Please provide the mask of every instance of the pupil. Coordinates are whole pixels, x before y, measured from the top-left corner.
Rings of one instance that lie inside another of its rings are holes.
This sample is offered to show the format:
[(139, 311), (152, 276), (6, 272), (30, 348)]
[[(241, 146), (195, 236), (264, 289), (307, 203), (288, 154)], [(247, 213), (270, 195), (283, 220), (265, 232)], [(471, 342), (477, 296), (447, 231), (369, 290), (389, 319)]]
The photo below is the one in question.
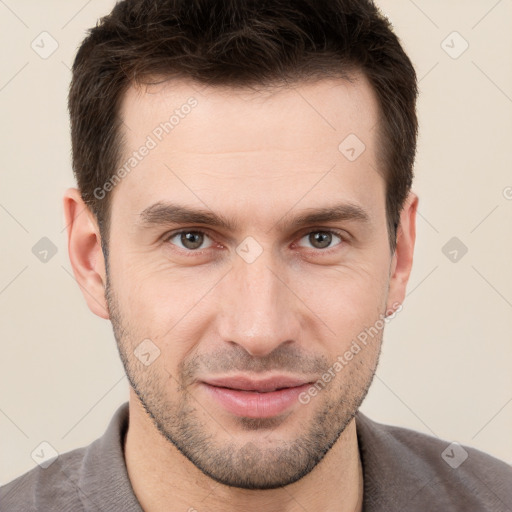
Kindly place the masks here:
[(189, 249), (195, 249), (201, 246), (202, 242), (202, 236), (200, 233), (192, 232), (182, 233), (181, 238), (182, 244)]
[(329, 246), (331, 242), (333, 236), (329, 233), (323, 232), (317, 232), (310, 235), (310, 241), (312, 245), (318, 248), (324, 248)]

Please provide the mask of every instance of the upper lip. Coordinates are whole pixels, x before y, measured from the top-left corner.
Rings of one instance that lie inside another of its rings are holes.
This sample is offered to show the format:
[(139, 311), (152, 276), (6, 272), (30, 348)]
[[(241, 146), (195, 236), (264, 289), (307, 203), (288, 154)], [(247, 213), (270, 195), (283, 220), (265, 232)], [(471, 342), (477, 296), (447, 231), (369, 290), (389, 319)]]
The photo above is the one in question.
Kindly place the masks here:
[(223, 387), (238, 390), (264, 392), (273, 391), (277, 389), (296, 387), (309, 383), (310, 381), (303, 378), (299, 378), (287, 376), (276, 376), (260, 379), (253, 379), (243, 376), (234, 376), (230, 377), (225, 377), (205, 379), (202, 381), (210, 386)]

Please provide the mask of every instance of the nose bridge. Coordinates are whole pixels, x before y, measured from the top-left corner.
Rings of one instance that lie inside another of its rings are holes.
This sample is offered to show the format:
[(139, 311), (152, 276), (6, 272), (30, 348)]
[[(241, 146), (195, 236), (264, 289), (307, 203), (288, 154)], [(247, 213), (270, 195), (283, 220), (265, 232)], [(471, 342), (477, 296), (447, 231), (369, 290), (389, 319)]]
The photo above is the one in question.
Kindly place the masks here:
[(294, 296), (287, 288), (283, 281), (285, 276), (281, 276), (282, 271), (279, 266), (272, 262), (272, 255), (270, 250), (262, 252), (253, 262), (248, 262), (241, 257), (236, 259), (228, 280), (225, 284), (224, 291), (230, 299), (225, 301), (228, 307), (224, 310), (221, 334), (224, 340), (236, 343), (245, 348), (251, 355), (262, 356), (271, 352), (281, 344), (297, 338), (297, 334), (294, 307)]

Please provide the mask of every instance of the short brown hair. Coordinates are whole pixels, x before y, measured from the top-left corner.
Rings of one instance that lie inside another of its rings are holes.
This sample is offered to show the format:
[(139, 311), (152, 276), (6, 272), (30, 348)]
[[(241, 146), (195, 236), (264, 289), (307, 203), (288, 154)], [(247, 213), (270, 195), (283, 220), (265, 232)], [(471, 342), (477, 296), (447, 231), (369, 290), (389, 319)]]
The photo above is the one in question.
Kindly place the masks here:
[(117, 3), (109, 15), (101, 18), (82, 43), (74, 61), (68, 103), (71, 125), (73, 168), (82, 197), (97, 218), (105, 249), (107, 245), (110, 205), (109, 196), (98, 198), (95, 192), (113, 176), (121, 161), (123, 142), (119, 107), (124, 93), (131, 84), (140, 84), (155, 75), (190, 79), (201, 84), (237, 87), (268, 85), (329, 77), (348, 77), (359, 70), (367, 77), (376, 94), (380, 108), (378, 129), (382, 171), (386, 184), (386, 207), (390, 246), (394, 250), (401, 209), (412, 184), (418, 126), (416, 113), (417, 81), (413, 66), (388, 22), (371, 0), (124, 0)]

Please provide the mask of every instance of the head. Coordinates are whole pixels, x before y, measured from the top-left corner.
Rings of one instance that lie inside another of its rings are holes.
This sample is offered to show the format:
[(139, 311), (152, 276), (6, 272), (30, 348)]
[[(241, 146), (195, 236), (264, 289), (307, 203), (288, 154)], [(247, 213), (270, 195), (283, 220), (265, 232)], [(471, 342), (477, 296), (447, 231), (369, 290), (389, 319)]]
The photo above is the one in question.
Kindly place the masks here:
[[(119, 351), (134, 393), (158, 430), (201, 471), (224, 484), (248, 488), (273, 488), (293, 482), (310, 472), (337, 441), (363, 401), (377, 366), (385, 321), (402, 303), (412, 262), (416, 197), (410, 193), (417, 132), (415, 105), (417, 92), (415, 71), (387, 21), (370, 1), (353, 0), (183, 1), (121, 1), (90, 33), (77, 52), (69, 98), (74, 169), (80, 193), (68, 192), (65, 202), (69, 228), (71, 262), (92, 311), (112, 322)], [(305, 393), (282, 412), (237, 413), (217, 400), (215, 379), (235, 376), (257, 379), (280, 377), (303, 383)], [(316, 383), (317, 393), (305, 391)]]

